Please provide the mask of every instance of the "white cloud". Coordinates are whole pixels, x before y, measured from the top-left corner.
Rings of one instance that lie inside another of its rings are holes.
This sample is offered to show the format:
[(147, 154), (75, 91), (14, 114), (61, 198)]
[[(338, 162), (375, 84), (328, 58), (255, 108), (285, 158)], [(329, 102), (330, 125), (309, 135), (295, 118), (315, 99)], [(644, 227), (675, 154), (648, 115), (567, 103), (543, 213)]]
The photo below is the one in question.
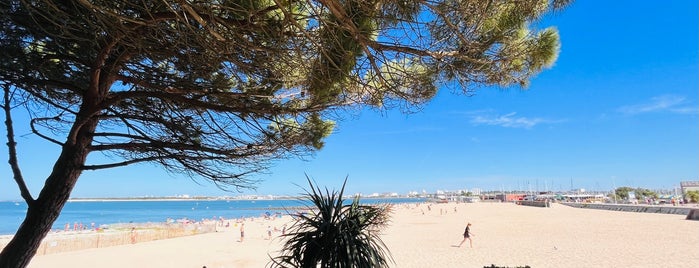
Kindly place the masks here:
[(670, 112), (681, 114), (699, 114), (699, 107), (695, 106), (686, 106), (682, 107), (678, 107), (669, 109)]
[(663, 95), (654, 97), (648, 102), (639, 104), (623, 106), (618, 109), (619, 112), (629, 115), (658, 112), (667, 112), (685, 114), (695, 114), (699, 112), (699, 110), (696, 106), (692, 106), (688, 104), (684, 97), (672, 95)]
[(477, 125), (489, 125), (506, 127), (511, 128), (526, 128), (528, 129), (540, 124), (549, 123), (555, 123), (559, 121), (545, 119), (543, 118), (529, 118), (521, 116), (517, 116), (516, 112), (514, 112), (503, 115), (475, 114), (471, 116), (470, 123)]

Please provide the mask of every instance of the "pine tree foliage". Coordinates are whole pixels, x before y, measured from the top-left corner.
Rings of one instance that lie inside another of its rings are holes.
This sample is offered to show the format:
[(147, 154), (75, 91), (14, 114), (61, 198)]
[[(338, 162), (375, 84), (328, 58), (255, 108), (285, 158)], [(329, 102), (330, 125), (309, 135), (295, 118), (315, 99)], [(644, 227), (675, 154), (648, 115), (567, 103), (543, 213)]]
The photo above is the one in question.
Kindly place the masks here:
[(319, 149), (334, 127), (327, 111), (337, 107), (360, 105), (393, 107), (402, 103), (404, 107), (425, 102), (435, 95), (439, 86), (455, 80), (467, 93), (476, 85), (526, 85), (530, 77), (555, 62), (559, 45), (557, 32), (553, 27), (538, 31), (530, 26), (547, 13), (561, 5), (560, 1), (433, 1), (359, 0), (340, 1), (250, 0), (239, 1), (221, 0), (136, 1), (124, 0), (29, 1), (8, 1), (1, 5), (2, 18), (0, 80), (25, 94), (36, 107), (32, 126), (36, 134), (59, 145), (80, 116), (100, 120), (89, 151), (108, 153), (126, 161), (116, 163), (87, 165), (84, 169), (96, 169), (148, 161), (158, 163), (175, 172), (193, 172), (219, 183), (250, 187), (239, 175), (262, 170), (268, 160)]

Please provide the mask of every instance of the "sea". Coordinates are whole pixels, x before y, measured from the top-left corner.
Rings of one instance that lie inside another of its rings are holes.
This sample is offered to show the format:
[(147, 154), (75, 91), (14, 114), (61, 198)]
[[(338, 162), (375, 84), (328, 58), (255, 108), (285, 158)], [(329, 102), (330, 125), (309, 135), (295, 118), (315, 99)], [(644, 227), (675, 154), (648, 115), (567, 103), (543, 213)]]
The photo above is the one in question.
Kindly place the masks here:
[[(52, 230), (56, 231), (61, 230), (68, 224), (71, 230), (76, 223), (81, 224), (90, 229), (93, 223), (98, 227), (104, 227), (113, 224), (132, 223), (165, 222), (169, 220), (180, 220), (185, 219), (197, 221), (205, 219), (252, 217), (284, 214), (290, 212), (294, 212), (296, 208), (308, 206), (301, 200), (292, 199), (290, 200), (155, 200), (144, 201), (140, 200), (116, 201), (110, 200), (70, 201), (65, 205), (58, 218), (53, 225)], [(25, 217), (27, 209), (26, 203), (2, 201), (0, 205), (0, 235), (10, 235), (14, 234)], [(415, 203), (424, 202), (425, 198), (367, 198), (359, 200), (361, 204), (402, 203)]]

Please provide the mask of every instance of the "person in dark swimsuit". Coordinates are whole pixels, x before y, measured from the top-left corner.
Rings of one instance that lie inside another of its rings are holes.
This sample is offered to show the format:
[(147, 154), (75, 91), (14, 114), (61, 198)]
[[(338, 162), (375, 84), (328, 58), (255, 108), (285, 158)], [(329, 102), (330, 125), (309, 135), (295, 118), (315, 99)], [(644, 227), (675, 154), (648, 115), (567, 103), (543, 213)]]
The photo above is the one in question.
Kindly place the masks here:
[(240, 242), (243, 242), (244, 238), (244, 222), (242, 222), (240, 226)]
[(467, 223), (467, 227), (466, 227), (463, 235), (464, 239), (461, 241), (457, 247), (459, 247), (467, 240), (469, 240), (470, 247), (472, 248), (472, 241), (471, 236), (475, 236), (470, 230), (471, 223)]

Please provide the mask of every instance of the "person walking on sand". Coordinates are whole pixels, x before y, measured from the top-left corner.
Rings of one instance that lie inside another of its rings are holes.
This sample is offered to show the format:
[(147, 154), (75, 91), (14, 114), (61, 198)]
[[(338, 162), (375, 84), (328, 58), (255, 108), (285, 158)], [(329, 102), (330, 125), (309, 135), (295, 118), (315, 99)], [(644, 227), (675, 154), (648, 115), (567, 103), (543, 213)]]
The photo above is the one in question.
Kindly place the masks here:
[(475, 236), (470, 230), (471, 223), (467, 223), (463, 236), (464, 237), (457, 247), (459, 247), (467, 240), (469, 240), (470, 247), (473, 249), (471, 236)]
[(130, 234), (131, 243), (134, 244), (136, 243), (137, 233), (135, 227), (132, 227)]
[(240, 242), (243, 242), (244, 238), (244, 223), (245, 222), (241, 223), (240, 228)]

